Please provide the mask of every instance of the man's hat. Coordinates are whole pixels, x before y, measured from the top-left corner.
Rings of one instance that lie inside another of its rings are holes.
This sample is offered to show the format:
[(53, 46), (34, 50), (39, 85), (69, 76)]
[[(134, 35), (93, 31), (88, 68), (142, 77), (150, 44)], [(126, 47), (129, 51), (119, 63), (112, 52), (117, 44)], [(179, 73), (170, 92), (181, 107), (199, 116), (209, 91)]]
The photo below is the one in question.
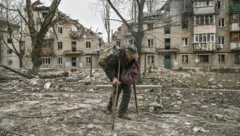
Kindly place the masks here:
[(136, 46), (134, 45), (127, 45), (126, 48), (129, 53), (133, 58), (138, 59), (139, 57)]

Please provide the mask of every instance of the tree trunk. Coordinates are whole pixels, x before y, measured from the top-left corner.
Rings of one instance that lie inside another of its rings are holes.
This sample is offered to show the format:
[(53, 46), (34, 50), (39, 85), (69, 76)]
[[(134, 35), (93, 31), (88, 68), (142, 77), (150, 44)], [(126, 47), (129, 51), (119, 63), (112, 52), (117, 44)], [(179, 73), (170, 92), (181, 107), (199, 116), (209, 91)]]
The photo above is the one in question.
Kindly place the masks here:
[[(33, 65), (30, 73), (34, 75), (37, 75), (39, 72), (40, 67), (42, 63), (41, 53), (42, 49), (43, 42), (42, 44), (42, 42), (39, 42), (35, 43), (35, 47), (34, 45), (31, 53), (31, 55)], [(44, 40), (39, 40), (42, 41)]]
[(19, 64), (20, 68), (23, 68), (23, 56), (21, 54), (19, 57)]

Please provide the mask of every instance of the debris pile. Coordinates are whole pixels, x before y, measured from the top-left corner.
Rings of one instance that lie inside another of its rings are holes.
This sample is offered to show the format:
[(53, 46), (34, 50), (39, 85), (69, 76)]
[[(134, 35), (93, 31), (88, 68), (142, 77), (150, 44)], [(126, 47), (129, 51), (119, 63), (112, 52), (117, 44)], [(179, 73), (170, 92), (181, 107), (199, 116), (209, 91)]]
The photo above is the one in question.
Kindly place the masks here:
[[(220, 136), (231, 135), (238, 135), (240, 128), (240, 105), (239, 101), (240, 93), (239, 89), (240, 81), (238, 73), (232, 74), (225, 73), (197, 72), (190, 71), (188, 72), (180, 72), (163, 69), (152, 69), (146, 72), (142, 77), (143, 84), (148, 85), (162, 85), (162, 88), (138, 88), (137, 95), (139, 113), (137, 116), (133, 94), (130, 103), (128, 113), (132, 120), (130, 121), (117, 118), (115, 122), (115, 129), (111, 130), (111, 115), (105, 114), (105, 109), (112, 91), (112, 89), (106, 88), (97, 88), (96, 85), (101, 84), (105, 85), (110, 83), (103, 71), (94, 69), (91, 78), (89, 70), (73, 71), (69, 70), (55, 71), (47, 71), (41, 72), (41, 76), (30, 79), (26, 79), (9, 72), (1, 75), (6, 75), (4, 82), (0, 82), (0, 135), (18, 135), (23, 136), (28, 135), (32, 136), (43, 135), (61, 135), (66, 136), (70, 135), (107, 136), (123, 136), (132, 135), (136, 136), (149, 135), (177, 136), (182, 135), (216, 135)], [(45, 76), (46, 74), (48, 78), (40, 78)]]

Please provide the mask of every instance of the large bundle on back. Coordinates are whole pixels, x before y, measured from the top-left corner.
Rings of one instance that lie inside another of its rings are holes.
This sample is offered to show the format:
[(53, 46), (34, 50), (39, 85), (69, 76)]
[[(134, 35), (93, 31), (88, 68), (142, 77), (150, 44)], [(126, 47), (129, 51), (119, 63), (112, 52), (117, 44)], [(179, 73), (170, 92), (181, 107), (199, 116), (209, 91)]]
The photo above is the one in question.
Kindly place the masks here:
[(116, 46), (111, 46), (107, 48), (106, 49), (100, 50), (100, 56), (98, 62), (98, 64), (102, 67), (103, 71), (106, 67), (106, 65), (108, 61), (113, 54), (117, 49)]

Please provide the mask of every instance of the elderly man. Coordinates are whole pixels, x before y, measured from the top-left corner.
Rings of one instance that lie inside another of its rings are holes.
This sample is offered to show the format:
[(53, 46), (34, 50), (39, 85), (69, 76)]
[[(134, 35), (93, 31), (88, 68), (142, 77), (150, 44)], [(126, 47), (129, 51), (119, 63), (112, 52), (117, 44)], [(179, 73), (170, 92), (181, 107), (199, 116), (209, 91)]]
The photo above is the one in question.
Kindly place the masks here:
[[(119, 112), (118, 117), (124, 119), (131, 120), (131, 118), (127, 116), (127, 110), (131, 95), (131, 83), (122, 82), (121, 79), (118, 79), (118, 65), (120, 64), (120, 75), (121, 75), (123, 71), (129, 69), (133, 64), (137, 64), (138, 66), (137, 60), (139, 56), (138, 55), (136, 46), (132, 45), (130, 45), (120, 49), (118, 51), (113, 54), (107, 63), (107, 65), (105, 71), (109, 79), (111, 80), (114, 87), (114, 94), (116, 94), (116, 91), (117, 87), (115, 86), (118, 86), (118, 90), (117, 99), (118, 101), (119, 95), (123, 90), (122, 100), (119, 107)], [(111, 96), (108, 104), (106, 113), (110, 114), (112, 112), (113, 100), (113, 96)]]

